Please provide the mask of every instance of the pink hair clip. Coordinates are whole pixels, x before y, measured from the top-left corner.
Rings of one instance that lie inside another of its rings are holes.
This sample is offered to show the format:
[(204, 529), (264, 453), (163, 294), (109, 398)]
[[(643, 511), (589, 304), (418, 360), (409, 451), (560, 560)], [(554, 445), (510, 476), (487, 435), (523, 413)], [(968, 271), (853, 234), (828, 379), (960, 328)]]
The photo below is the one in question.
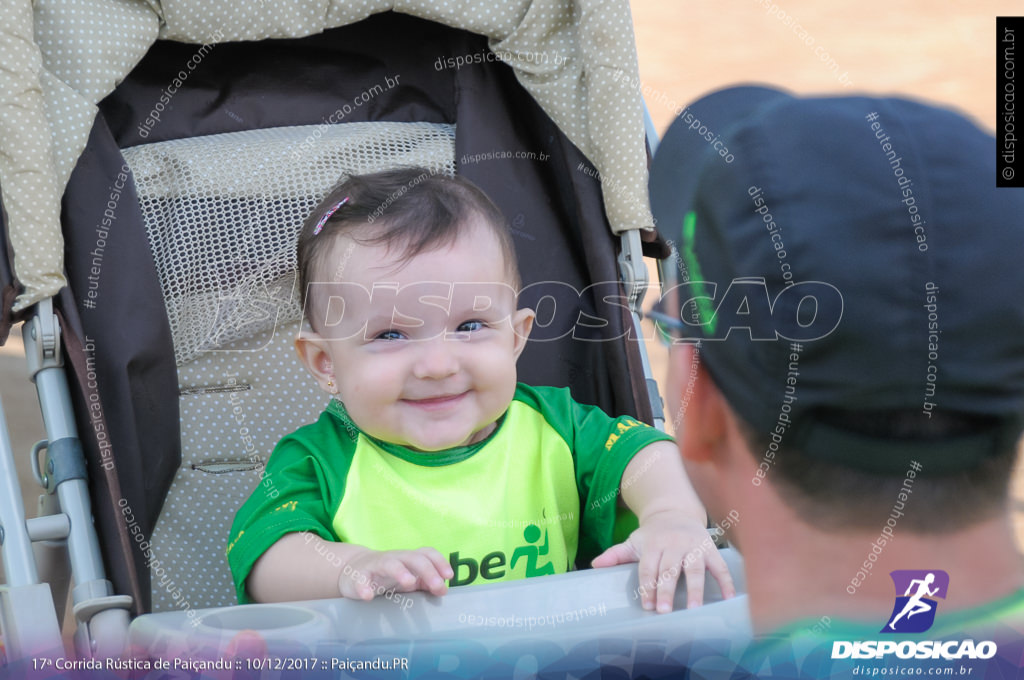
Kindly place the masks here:
[(347, 196), (331, 207), (318, 222), (313, 231), (314, 236), (319, 234), (328, 220), (340, 207), (348, 202), (350, 197)]

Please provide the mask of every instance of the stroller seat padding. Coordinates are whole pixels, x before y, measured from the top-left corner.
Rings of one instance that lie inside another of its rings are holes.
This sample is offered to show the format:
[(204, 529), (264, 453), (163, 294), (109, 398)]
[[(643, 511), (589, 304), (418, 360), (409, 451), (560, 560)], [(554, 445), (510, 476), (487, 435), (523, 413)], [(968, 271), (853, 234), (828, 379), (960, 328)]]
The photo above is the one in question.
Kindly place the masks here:
[[(182, 463), (174, 478), (152, 536), (154, 560), (150, 567), (153, 612), (236, 604), (235, 590), (225, 556), (228, 534), (236, 511), (261, 481), (263, 467), (276, 442), (286, 434), (315, 419), (328, 401), (300, 364), (291, 344), (300, 324), (292, 322), (262, 332), (248, 341), (260, 349), (208, 351), (178, 369), (181, 383)], [(264, 485), (267, 493), (274, 493), (273, 485)]]

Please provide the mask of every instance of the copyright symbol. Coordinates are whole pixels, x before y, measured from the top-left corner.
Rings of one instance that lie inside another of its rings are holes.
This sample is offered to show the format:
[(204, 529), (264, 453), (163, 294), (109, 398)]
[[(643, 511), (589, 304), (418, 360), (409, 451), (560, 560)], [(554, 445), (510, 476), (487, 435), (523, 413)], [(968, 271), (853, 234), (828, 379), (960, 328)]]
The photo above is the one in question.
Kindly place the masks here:
[(1009, 167), (1005, 167), (1002, 171), (1002, 175), (1004, 179), (1009, 180), (1013, 179), (1015, 173), (1014, 172), (1013, 168)]

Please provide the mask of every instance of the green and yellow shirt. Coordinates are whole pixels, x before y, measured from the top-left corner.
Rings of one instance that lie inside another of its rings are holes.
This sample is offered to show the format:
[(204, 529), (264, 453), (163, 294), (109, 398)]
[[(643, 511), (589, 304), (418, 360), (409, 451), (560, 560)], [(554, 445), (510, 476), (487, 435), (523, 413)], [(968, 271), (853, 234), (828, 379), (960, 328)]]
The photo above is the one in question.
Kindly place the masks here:
[(326, 540), (355, 543), (376, 550), (413, 549), (429, 545), (448, 557), (454, 572), (452, 586), (566, 572), (579, 557), (588, 561), (614, 543), (616, 504), (622, 474), (632, 457), (645, 446), (671, 437), (630, 417), (611, 418), (598, 408), (576, 403), (565, 388), (518, 386), (511, 405), (489, 437), (478, 443), (437, 452), (420, 452), (369, 437), (354, 425), (340, 403), (333, 400), (317, 421), (281, 439), (269, 460), (262, 481), (234, 518), (227, 554), (240, 603), (249, 602), (244, 583), (255, 561), (286, 533), (309, 531)]

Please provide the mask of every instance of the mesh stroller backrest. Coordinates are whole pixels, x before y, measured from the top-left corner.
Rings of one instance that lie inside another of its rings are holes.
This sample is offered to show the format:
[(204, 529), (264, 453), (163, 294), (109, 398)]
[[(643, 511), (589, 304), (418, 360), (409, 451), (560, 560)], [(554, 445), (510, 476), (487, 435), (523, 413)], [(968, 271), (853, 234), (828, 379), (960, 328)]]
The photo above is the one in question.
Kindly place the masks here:
[[(328, 190), (344, 176), (403, 166), (415, 166), (454, 175), (454, 127), (445, 123), (346, 123), (320, 130), (315, 126), (264, 129), (139, 145), (123, 151), (131, 170), (166, 305), (178, 366), (195, 358), (200, 352), (226, 348), (274, 325), (298, 321), (302, 313), (293, 289), (295, 266), (295, 241), (303, 220)], [(316, 139), (316, 144), (304, 146), (307, 139)]]

